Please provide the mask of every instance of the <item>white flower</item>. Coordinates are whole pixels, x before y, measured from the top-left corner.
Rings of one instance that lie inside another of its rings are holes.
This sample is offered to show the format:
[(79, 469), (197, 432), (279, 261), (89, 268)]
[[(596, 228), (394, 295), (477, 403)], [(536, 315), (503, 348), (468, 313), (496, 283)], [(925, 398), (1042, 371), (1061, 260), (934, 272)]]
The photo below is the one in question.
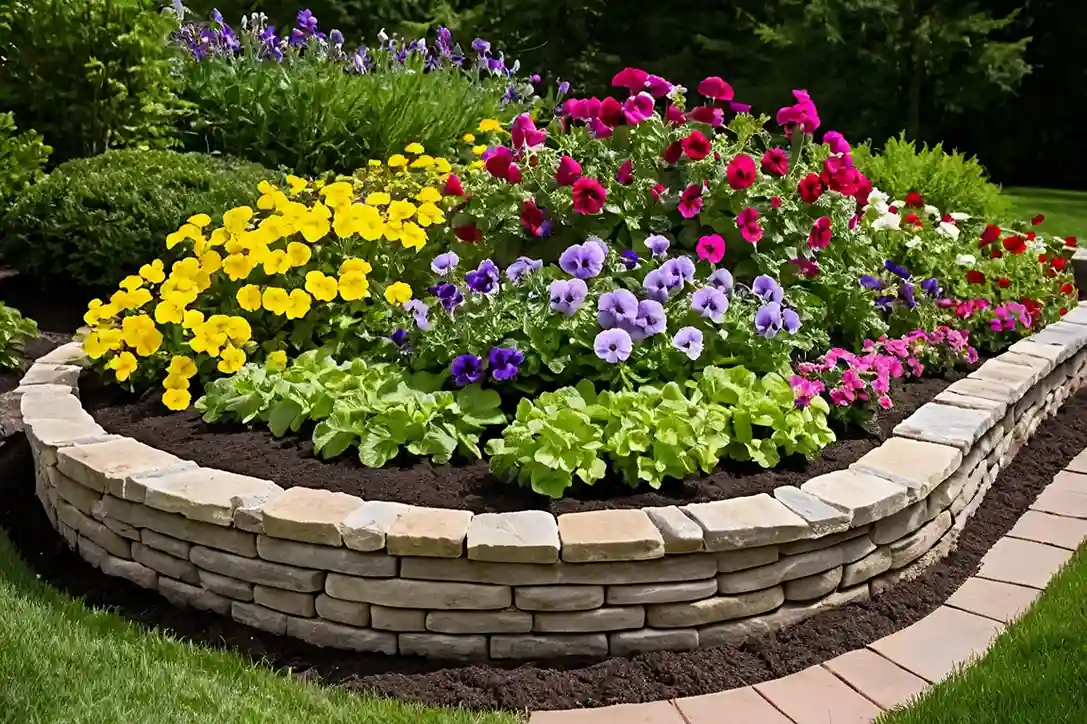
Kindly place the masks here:
[(1040, 237), (1036, 237), (1033, 241), (1029, 241), (1027, 245), (1030, 250), (1034, 252), (1042, 252), (1045, 250), (1046, 246), (1045, 242)]
[(939, 216), (940, 214), (939, 209), (932, 205), (924, 205), (924, 212), (930, 216)]
[(674, 100), (678, 97), (684, 97), (687, 90), (686, 88), (678, 84), (674, 84), (671, 88), (666, 95), (669, 99)]
[(897, 208), (904, 208), (906, 205), (904, 201), (900, 200), (895, 200), (893, 201), (892, 201), (891, 205), (896, 207)]
[(956, 263), (961, 266), (967, 267), (968, 266), (972, 266), (976, 263), (976, 259), (973, 255), (967, 254), (961, 254), (956, 257)]
[(962, 212), (952, 212), (950, 215), (953, 220), (960, 221), (965, 221), (970, 219), (971, 217), (970, 215)]
[(888, 198), (887, 194), (875, 187), (869, 194), (869, 203), (873, 205), (886, 204)]
[(888, 212), (886, 213), (882, 213), (879, 218), (872, 223), (872, 228), (877, 230), (882, 229), (889, 229), (900, 230), (901, 217), (897, 214)]
[(957, 240), (960, 234), (960, 230), (953, 224), (941, 221), (937, 228), (937, 232), (952, 239)]
[(910, 240), (908, 240), (905, 244), (906, 247), (911, 249), (921, 245), (922, 241), (919, 236), (914, 235)]

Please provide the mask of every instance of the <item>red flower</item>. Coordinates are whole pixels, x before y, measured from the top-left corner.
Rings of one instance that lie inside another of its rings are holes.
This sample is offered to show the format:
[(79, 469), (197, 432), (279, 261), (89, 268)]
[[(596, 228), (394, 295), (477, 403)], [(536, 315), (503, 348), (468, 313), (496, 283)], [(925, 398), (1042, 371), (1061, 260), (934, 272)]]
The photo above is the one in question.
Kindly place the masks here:
[(789, 159), (788, 155), (783, 149), (776, 147), (772, 147), (765, 152), (761, 160), (761, 169), (769, 175), (784, 176), (788, 173), (789, 167)]
[(997, 286), (1000, 288), (1005, 289), (1011, 286), (1011, 280), (1006, 277), (1001, 277), (997, 282)]
[(609, 96), (602, 100), (598, 118), (607, 126), (613, 128), (623, 124), (624, 118), (622, 104), (614, 98)]
[(485, 169), (493, 176), (504, 180), (508, 180), (509, 174), (509, 168), (513, 163), (513, 153), (511, 149), (499, 145), (485, 161)]
[(578, 161), (571, 157), (564, 154), (560, 159), (555, 175), (555, 180), (558, 185), (563, 186), (572, 186), (582, 175), (582, 169)]
[(534, 200), (530, 199), (523, 202), (520, 212), (520, 221), (523, 228), (534, 237), (538, 238), (542, 238), (548, 235), (551, 229), (551, 224), (546, 215), (545, 211), (537, 206)]
[(699, 106), (692, 109), (689, 114), (690, 118), (695, 121), (717, 127), (723, 125), (723, 112), (720, 108), (716, 108), (707, 106)]
[(775, 195), (771, 197), (771, 208), (776, 209), (780, 207), (782, 202), (780, 196)]
[(693, 218), (700, 212), (703, 204), (703, 200), (701, 196), (702, 188), (701, 184), (690, 184), (684, 190), (681, 195), (678, 205), (678, 210), (683, 217), (688, 219)]
[(1044, 214), (1040, 214), (1035, 216), (1031, 219), (1031, 224), (1036, 226), (1041, 224), (1044, 222), (1045, 218)]
[(575, 212), (581, 214), (595, 214), (601, 211), (605, 203), (607, 196), (606, 188), (596, 179), (589, 177), (583, 177), (575, 181), (572, 188), (573, 206)]
[(911, 224), (917, 227), (922, 227), (923, 223), (922, 222), (916, 213), (911, 211), (905, 215), (904, 220), (907, 224)]
[(748, 188), (754, 183), (756, 175), (756, 168), (754, 160), (749, 156), (745, 154), (739, 154), (730, 161), (727, 167), (726, 172), (729, 186), (734, 189), (738, 190)]
[(979, 247), (982, 247), (991, 243), (999, 239), (1001, 231), (999, 226), (990, 223), (985, 228), (982, 233), (980, 238)]
[(1002, 258), (1003, 254), (1003, 252), (998, 248), (994, 248), (991, 253), (991, 257), (994, 258)]
[(665, 186), (660, 183), (656, 183), (650, 190), (650, 194), (654, 201), (659, 202), (662, 194), (667, 190)]
[(454, 230), (456, 237), (462, 241), (472, 243), (480, 241), (483, 237), (482, 232), (473, 224), (466, 224), (456, 227)]
[(790, 262), (798, 267), (798, 273), (802, 276), (809, 277), (813, 277), (817, 276), (819, 272), (819, 268), (817, 264), (809, 260), (802, 258), (794, 258)]
[(925, 203), (924, 197), (919, 193), (915, 191), (909, 191), (906, 196), (906, 206), (914, 208), (924, 208)]
[(448, 196), (464, 196), (464, 190), (461, 182), (458, 176), (454, 174), (450, 174), (447, 178), (442, 191), (443, 195)]
[(1062, 257), (1054, 257), (1051, 262), (1053, 268), (1059, 271), (1064, 271), (1066, 264), (1066, 260)]
[(700, 237), (696, 245), (696, 252), (699, 258), (712, 264), (717, 264), (722, 260), (726, 250), (726, 245), (724, 240), (719, 234), (714, 234)]
[(823, 186), (818, 176), (813, 173), (809, 173), (806, 177), (801, 180), (798, 185), (798, 191), (803, 201), (808, 204), (813, 204), (820, 198), (824, 191)]
[(1038, 259), (1039, 263), (1044, 263), (1048, 260), (1048, 256), (1045, 254), (1039, 254)]
[(511, 184), (519, 184), (522, 180), (522, 174), (519, 166), (515, 163), (511, 163), (508, 168), (506, 178), (507, 182)]
[(1060, 288), (1060, 293), (1067, 296), (1073, 296), (1075, 293), (1075, 286), (1071, 283), (1067, 282), (1062, 284)]
[(666, 148), (662, 154), (662, 159), (669, 165), (675, 165), (680, 158), (683, 152), (683, 147), (681, 141), (674, 141)]
[(945, 214), (941, 219), (942, 222), (954, 225), (954, 221), (953, 216), (952, 218), (950, 214)]
[(1065, 247), (1072, 248), (1077, 247), (1078, 243), (1077, 239), (1074, 235), (1069, 237), (1065, 238), (1064, 243)]
[(648, 78), (648, 73), (644, 70), (628, 67), (620, 71), (612, 78), (612, 87), (619, 87), (628, 89), (633, 94), (638, 92), (643, 89)]
[(706, 157), (710, 153), (711, 149), (710, 141), (701, 131), (695, 130), (681, 141), (683, 150), (687, 157), (693, 160), (700, 160)]
[(982, 272), (975, 270), (971, 270), (966, 273), (966, 281), (971, 284), (981, 285), (985, 283), (985, 277)]
[(1059, 310), (1059, 315), (1063, 317), (1064, 316), (1068, 313), (1068, 309), (1062, 306)]
[(668, 123), (678, 126), (683, 125), (686, 121), (686, 117), (682, 110), (680, 110), (675, 104), (669, 104), (665, 111), (665, 118)]
[(620, 166), (616, 173), (615, 178), (616, 182), (624, 186), (631, 184), (634, 180), (633, 169), (633, 164), (631, 159), (626, 159)]
[(813, 249), (826, 249), (830, 244), (831, 230), (829, 216), (822, 216), (812, 224), (811, 230), (808, 234), (808, 245)]
[(1032, 231), (1028, 231), (1026, 235), (1026, 239), (1029, 241), (1033, 241), (1036, 237), (1036, 233)]
[(873, 185), (869, 179), (861, 174), (860, 180), (858, 184), (857, 189), (853, 196), (857, 203), (859, 208), (865, 207), (868, 203), (868, 199), (870, 194), (873, 189)]
[(1025, 241), (1023, 238), (1017, 235), (1013, 235), (1004, 239), (1002, 243), (1004, 249), (1014, 254), (1023, 254), (1027, 249)]
[(731, 101), (734, 97), (734, 92), (731, 86), (721, 78), (716, 76), (712, 76), (704, 79), (700, 82), (697, 88), (698, 92), (702, 95), (720, 101)]
[(1028, 314), (1033, 319), (1040, 319), (1041, 317), (1042, 305), (1027, 296), (1020, 299), (1020, 303), (1027, 307)]

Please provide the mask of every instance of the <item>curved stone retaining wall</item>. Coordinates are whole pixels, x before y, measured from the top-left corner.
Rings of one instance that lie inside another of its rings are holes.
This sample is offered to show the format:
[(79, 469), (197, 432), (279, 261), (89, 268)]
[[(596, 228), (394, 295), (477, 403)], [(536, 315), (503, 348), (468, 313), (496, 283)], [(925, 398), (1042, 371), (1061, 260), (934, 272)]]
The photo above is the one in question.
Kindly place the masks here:
[(621, 655), (642, 651), (733, 644), (866, 596), (929, 565), (953, 549), (959, 533), (997, 475), (1035, 430), (1087, 377), (1087, 307), (1080, 308), (954, 384), (898, 426), (893, 437), (846, 469), (760, 495), (685, 506), (551, 515), (540, 511), (474, 515), (465, 511), (420, 508), (301, 487), (284, 491), (275, 483), (198, 466), (133, 440), (107, 434), (80, 405), (76, 388), (81, 350), (74, 342), (38, 360), (22, 381), (21, 410), (35, 459), (38, 496), (55, 527), (79, 554), (102, 571), (159, 592), (173, 603), (214, 611), (252, 626), (324, 646), (448, 658), (524, 659), (565, 655)]

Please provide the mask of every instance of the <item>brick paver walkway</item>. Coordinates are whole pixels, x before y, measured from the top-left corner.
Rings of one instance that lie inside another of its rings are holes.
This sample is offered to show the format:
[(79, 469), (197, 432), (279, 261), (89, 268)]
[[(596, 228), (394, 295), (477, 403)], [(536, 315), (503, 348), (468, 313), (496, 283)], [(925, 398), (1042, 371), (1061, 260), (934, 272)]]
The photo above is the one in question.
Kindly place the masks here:
[(978, 573), (966, 581), (938, 610), (914, 624), (858, 650), (778, 680), (709, 695), (652, 703), (531, 714), (530, 724), (867, 724), (884, 711), (904, 704), (920, 692), (986, 652), (994, 638), (1032, 604), (1046, 584), (1087, 537), (1087, 449), (1052, 482), (1008, 534), (985, 555)]

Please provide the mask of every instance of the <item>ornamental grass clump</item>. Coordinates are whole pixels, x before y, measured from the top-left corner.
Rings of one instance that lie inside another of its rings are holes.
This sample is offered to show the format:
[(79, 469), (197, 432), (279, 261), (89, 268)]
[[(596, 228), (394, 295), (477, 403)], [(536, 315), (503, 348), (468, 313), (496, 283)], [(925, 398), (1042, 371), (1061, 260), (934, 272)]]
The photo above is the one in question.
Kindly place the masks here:
[(519, 65), (490, 52), (489, 45), (479, 40), (465, 53), (446, 29), (440, 28), (434, 41), (405, 39), (381, 34), (375, 47), (350, 44), (337, 29), (324, 33), (310, 10), (299, 11), (294, 28), (275, 29), (262, 13), (243, 16), (236, 30), (216, 10), (207, 22), (188, 22), (182, 9), (174, 41), (188, 56), (180, 69), (186, 80), (186, 97), (196, 108), (186, 133), (186, 143), (192, 150), (221, 152), (253, 160), (272, 167), (285, 166), (298, 173), (350, 172), (365, 165), (369, 158), (385, 158), (414, 140), (439, 153), (452, 147), (461, 134), (485, 118), (510, 117), (534, 101), (534, 90), (529, 78), (519, 75)]

